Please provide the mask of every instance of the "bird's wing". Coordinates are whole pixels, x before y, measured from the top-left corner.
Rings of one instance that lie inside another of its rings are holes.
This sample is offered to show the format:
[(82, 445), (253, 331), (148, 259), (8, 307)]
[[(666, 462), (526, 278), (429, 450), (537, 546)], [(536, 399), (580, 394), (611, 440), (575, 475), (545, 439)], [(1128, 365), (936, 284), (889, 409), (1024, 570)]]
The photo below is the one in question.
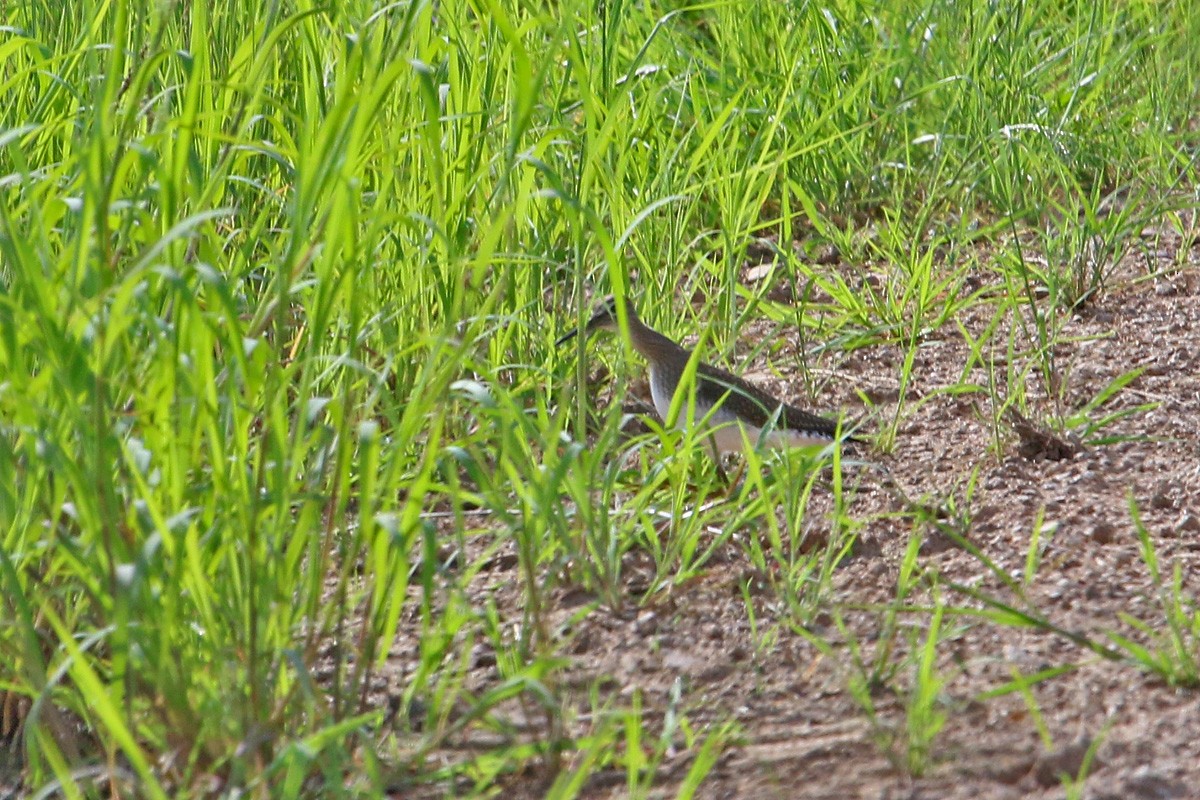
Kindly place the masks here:
[(838, 431), (837, 423), (779, 400), (765, 391), (718, 367), (702, 363), (698, 366), (699, 382), (698, 393), (714, 403), (724, 398), (724, 404), (729, 410), (758, 427), (764, 427), (776, 417), (776, 413), (780, 408), (777, 425), (789, 429), (818, 434), (834, 438)]

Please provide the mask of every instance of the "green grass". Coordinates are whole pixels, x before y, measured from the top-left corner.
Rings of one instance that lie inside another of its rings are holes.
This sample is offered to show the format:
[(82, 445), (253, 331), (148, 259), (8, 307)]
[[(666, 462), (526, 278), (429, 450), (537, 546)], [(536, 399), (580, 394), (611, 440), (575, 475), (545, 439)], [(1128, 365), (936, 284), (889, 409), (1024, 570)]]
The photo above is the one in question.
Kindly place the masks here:
[[(1027, 396), (1018, 359), (1049, 385), (1062, 318), (1109, 288), (1111, 256), (1134, 246), (1143, 221), (1178, 211), (1198, 176), (1186, 132), (1200, 83), (1200, 22), (1187, 2), (1052, 2), (612, 3), (414, 2), (387, 4), (80, 2), (69, 15), (50, 2), (8, 4), (0, 52), (0, 689), (22, 700), (19, 783), (30, 791), (57, 784), (70, 796), (102, 796), (118, 785), (152, 797), (243, 790), (259, 796), (369, 796), (389, 786), (447, 785), (486, 795), (499, 777), (544, 767), (555, 797), (575, 796), (593, 771), (616, 764), (634, 796), (646, 794), (666, 746), (661, 717), (612, 706), (590, 734), (572, 740), (577, 709), (557, 679), (567, 659), (551, 613), (555, 590), (578, 585), (607, 607), (644, 602), (689, 580), (736, 533), (798, 625), (823, 605), (829, 578), (862, 522), (847, 518), (838, 467), (826, 549), (803, 550), (813, 470), (790, 462), (800, 479), (767, 481), (753, 468), (739, 501), (685, 514), (713, 472), (694, 441), (621, 440), (615, 401), (591, 430), (587, 366), (551, 344), (592, 290), (633, 293), (648, 322), (675, 336), (706, 334), (705, 356), (719, 362), (758, 309), (806, 342), (805, 370), (882, 343), (898, 347), (899, 404), (870, 423), (887, 451), (912, 406), (913, 359), (925, 338), (966, 307), (985, 304), (1030, 326), (1005, 368), (983, 363), (994, 342), (974, 348), (990, 382), (955, 389), (1095, 437), (1113, 416), (1100, 407), (1128, 382), (1125, 375), (1072, 417)], [(820, 291), (820, 299), (783, 308), (739, 285), (748, 246), (764, 238), (776, 243), (779, 281)], [(520, 617), (479, 603), (470, 585), (494, 553), (511, 545), (520, 564)], [(680, 795), (695, 791), (734, 729), (690, 730), (686, 696), (674, 713), (694, 762)], [(398, 638), (420, 642), (414, 669), (403, 674), (396, 714), (381, 706), (379, 681)], [(654, 586), (633, 598), (622, 588), (623, 557), (635, 548), (653, 552)], [(445, 765), (430, 754), (480, 729), (501, 733), (504, 743)], [(469, 653), (481, 641), (497, 652), (495, 686), (468, 685)], [(531, 740), (508, 735), (504, 708), (515, 699), (547, 723)], [(911, 694), (922, 749), (939, 727), (928, 692)], [(1058, 215), (1085, 220), (1029, 245), (1014, 234)], [(1127, 184), (1136, 188), (1122, 211), (1101, 215), (1101, 200)], [(825, 268), (802, 255), (833, 245), (845, 268)], [(999, 294), (978, 294), (966, 279), (980, 273)], [(921, 660), (917, 680), (933, 681), (934, 665)], [(659, 742), (634, 759), (636, 740)], [(996, 411), (996, 449), (1007, 435)]]

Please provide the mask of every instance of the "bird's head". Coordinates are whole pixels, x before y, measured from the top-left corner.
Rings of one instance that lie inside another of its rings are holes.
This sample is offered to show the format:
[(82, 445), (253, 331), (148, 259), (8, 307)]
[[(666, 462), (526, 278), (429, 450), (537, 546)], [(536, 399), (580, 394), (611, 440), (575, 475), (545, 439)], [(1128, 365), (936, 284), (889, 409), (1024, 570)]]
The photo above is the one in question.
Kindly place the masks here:
[[(582, 330), (585, 335), (597, 330), (604, 330), (615, 331), (619, 329), (617, 310), (617, 301), (614, 295), (609, 295), (597, 304), (591, 317)], [(631, 322), (638, 319), (632, 301), (626, 298), (625, 303), (627, 317)], [(567, 333), (556, 342), (556, 347), (568, 341), (578, 334), (580, 330), (572, 330)]]

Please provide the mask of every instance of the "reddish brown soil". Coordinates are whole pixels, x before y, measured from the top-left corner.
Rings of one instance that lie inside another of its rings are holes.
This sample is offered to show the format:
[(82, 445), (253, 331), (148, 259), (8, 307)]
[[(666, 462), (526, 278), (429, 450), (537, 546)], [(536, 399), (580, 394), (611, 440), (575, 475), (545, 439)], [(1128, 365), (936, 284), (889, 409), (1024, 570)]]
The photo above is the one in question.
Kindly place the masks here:
[[(563, 653), (572, 660), (557, 679), (579, 716), (568, 721), (568, 734), (589, 730), (589, 687), (612, 707), (628, 707), (638, 693), (650, 730), (659, 731), (675, 685), (682, 689), (678, 707), (695, 731), (730, 720), (740, 726), (740, 739), (726, 749), (696, 796), (707, 798), (1045, 798), (1065, 796), (1059, 773), (1077, 774), (1088, 742), (1099, 741), (1083, 795), (1090, 798), (1200, 798), (1200, 689), (1176, 689), (1128, 661), (1109, 661), (1060, 634), (960, 616), (946, 616), (936, 667), (945, 681), (939, 706), (948, 716), (921, 778), (903, 768), (902, 744), (880, 745), (889, 732), (904, 742), (905, 696), (914, 674), (907, 643), (923, 639), (930, 617), (926, 611), (902, 613), (890, 663), (900, 668), (874, 692), (875, 725), (846, 689), (855, 671), (845, 644), (847, 631), (872, 659), (896, 597), (899, 566), (911, 536), (924, 537), (919, 561), (949, 606), (981, 607), (949, 585), (966, 585), (1041, 614), (1058, 627), (1109, 645), (1108, 631), (1149, 641), (1120, 617), (1126, 613), (1161, 631), (1167, 630), (1130, 516), (1132, 496), (1166, 574), (1178, 564), (1187, 596), (1200, 596), (1200, 249), (1177, 240), (1128, 263), (1107, 291), (1065, 322), (1054, 350), (1063, 411), (1079, 408), (1117, 376), (1140, 366), (1146, 371), (1094, 416), (1156, 401), (1157, 408), (1120, 419), (1100, 433), (1131, 440), (1089, 447), (1041, 430), (1054, 411), (1035, 369), (1025, 379), (1032, 429), (1006, 416), (994, 435), (990, 395), (940, 393), (962, 382), (971, 349), (952, 321), (921, 341), (893, 452), (860, 454), (890, 471), (895, 487), (888, 489), (876, 470), (861, 471), (849, 514), (863, 524), (857, 543), (835, 573), (826, 611), (807, 623), (809, 632), (834, 646), (827, 656), (788, 625), (787, 613), (771, 588), (752, 588), (756, 626), (777, 638), (757, 647), (742, 592), (750, 569), (743, 550), (733, 542), (695, 579), (639, 607), (636, 590), (645, 586), (646, 555), (634, 551), (626, 561), (630, 600), (620, 612), (601, 606), (573, 625)], [(902, 349), (878, 344), (817, 366), (833, 371), (815, 405), (867, 416), (860, 393), (877, 401), (867, 423), (877, 430), (896, 409)], [(1019, 579), (1039, 513), (1054, 528), (1023, 604), (978, 559), (912, 511), (915, 505), (937, 510), (988, 558)], [(495, 568), (480, 575), (478, 590), (514, 623), (522, 618), (515, 558), (495, 557)], [(650, 796), (674, 797), (695, 754), (679, 735)], [(1030, 687), (1036, 706), (1014, 693), (988, 699), (980, 696), (1021, 676), (1066, 664), (1076, 668)], [(597, 773), (580, 794), (587, 798), (627, 797), (624, 772)], [(798, 397), (802, 384), (785, 352), (770, 355), (780, 393)], [(564, 588), (549, 599), (559, 625), (593, 599)], [(505, 797), (541, 797), (544, 775), (510, 775)], [(992, 305), (977, 302), (956, 319), (975, 336), (989, 323)], [(989, 348), (1003, 384), (1011, 323), (1006, 320)], [(487, 657), (480, 657), (467, 683), (481, 689), (497, 679)], [(1014, 366), (1022, 370), (1031, 359), (1029, 338), (1018, 333)], [(416, 642), (401, 640), (395, 661), (400, 681)], [(536, 732), (539, 722), (515, 709), (510, 718), (518, 731)], [(978, 365), (965, 379), (983, 386), (988, 377)], [(821, 494), (808, 512), (819, 516), (830, 504)], [(455, 761), (465, 754), (451, 745), (437, 757)], [(926, 583), (907, 602), (929, 604)], [(845, 633), (832, 624), (835, 609), (845, 618)], [(1053, 745), (1042, 741), (1034, 708)], [(1200, 642), (1191, 640), (1192, 656), (1200, 659)], [(951, 501), (959, 516), (943, 513)]]

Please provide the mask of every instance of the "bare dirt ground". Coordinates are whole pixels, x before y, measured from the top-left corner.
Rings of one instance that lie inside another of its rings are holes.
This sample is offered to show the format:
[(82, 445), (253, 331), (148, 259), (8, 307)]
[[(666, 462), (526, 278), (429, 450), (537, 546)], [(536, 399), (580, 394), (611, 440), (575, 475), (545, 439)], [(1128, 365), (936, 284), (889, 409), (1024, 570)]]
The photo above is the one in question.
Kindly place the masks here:
[[(1108, 661), (1061, 635), (964, 617), (949, 619), (937, 655), (946, 725), (933, 742), (929, 769), (919, 778), (902, 768), (900, 750), (879, 744), (879, 732), (902, 733), (905, 722), (902, 690), (912, 682), (910, 664), (874, 693), (875, 726), (846, 689), (852, 670), (843, 632), (820, 614), (808, 630), (836, 647), (831, 658), (783, 623), (772, 646), (757, 648), (742, 592), (749, 564), (733, 543), (707, 566), (703, 576), (640, 608), (634, 602), (618, 613), (602, 606), (572, 626), (562, 685), (578, 687), (580, 717), (572, 723), (574, 734), (587, 729), (588, 687), (626, 705), (637, 691), (649, 720), (661, 719), (676, 685), (683, 689), (680, 708), (694, 728), (734, 720), (742, 731), (739, 743), (727, 748), (696, 796), (707, 798), (1052, 798), (1066, 794), (1059, 773), (1077, 774), (1088, 744), (1099, 741), (1082, 797), (1097, 798), (1200, 798), (1200, 689), (1178, 689), (1128, 663)], [(1165, 624), (1131, 518), (1128, 498), (1134, 497), (1165, 572), (1178, 563), (1187, 595), (1200, 593), (1200, 247), (1168, 237), (1122, 266), (1109, 290), (1065, 323), (1056, 352), (1067, 409), (1083, 405), (1116, 377), (1138, 366), (1146, 371), (1104, 407), (1107, 412), (1157, 401), (1157, 408), (1121, 419), (1102, 432), (1133, 440), (1091, 447), (1037, 438), (1007, 419), (1002, 426), (1002, 452), (996, 453), (988, 396), (938, 394), (938, 389), (961, 383), (971, 348), (951, 322), (922, 341), (896, 448), (890, 454), (866, 453), (863, 457), (887, 468), (904, 495), (934, 507), (951, 498), (968, 521), (963, 534), (985, 555), (1014, 575), (1021, 575), (1039, 513), (1051, 535), (1026, 599), (1055, 624), (1103, 643), (1111, 630), (1139, 638), (1119, 616), (1126, 613), (1163, 631)], [(913, 519), (896, 495), (865, 478), (849, 512), (866, 525), (834, 576), (833, 603), (846, 608), (846, 627), (870, 658), (886, 617), (881, 607), (895, 602), (898, 566), (914, 530), (925, 537), (919, 563), (942, 579), (1012, 599), (979, 559)], [(902, 351), (879, 345), (844, 356), (819, 405), (865, 414), (858, 391), (878, 400), (883, 413), (893, 413)], [(496, 568), (481, 575), (479, 591), (511, 619), (520, 620), (515, 559), (498, 559)], [(1014, 679), (1066, 664), (1075, 668), (1030, 687), (1036, 707), (1017, 693), (983, 699), (979, 696)], [(673, 797), (695, 754), (682, 746), (663, 765), (654, 796)], [(596, 775), (581, 794), (589, 799), (626, 796), (624, 772)], [(783, 619), (770, 591), (752, 594), (759, 633)], [(506, 797), (538, 797), (545, 790), (537, 775), (510, 776)], [(976, 303), (958, 319), (974, 336), (990, 322), (990, 307)], [(550, 599), (560, 623), (578, 611), (582, 601), (565, 590)], [(780, 394), (794, 396), (802, 382), (774, 355)], [(494, 669), (481, 657), (468, 682), (477, 688), (495, 680)], [(416, 642), (399, 642), (393, 678), (403, 674)], [(1033, 408), (1051, 409), (1032, 374), (1026, 384)], [(625, 573), (633, 591), (645, 566), (633, 552)], [(924, 633), (929, 614), (900, 615), (898, 622)], [(995, 353), (1003, 364), (1009, 321), (999, 328)], [(941, 598), (950, 605), (979, 606), (945, 588)], [(969, 379), (982, 385), (987, 378), (978, 367)], [(977, 469), (976, 490), (968, 499), (967, 486)], [(1040, 712), (1047, 737), (1040, 735), (1034, 707)]]

